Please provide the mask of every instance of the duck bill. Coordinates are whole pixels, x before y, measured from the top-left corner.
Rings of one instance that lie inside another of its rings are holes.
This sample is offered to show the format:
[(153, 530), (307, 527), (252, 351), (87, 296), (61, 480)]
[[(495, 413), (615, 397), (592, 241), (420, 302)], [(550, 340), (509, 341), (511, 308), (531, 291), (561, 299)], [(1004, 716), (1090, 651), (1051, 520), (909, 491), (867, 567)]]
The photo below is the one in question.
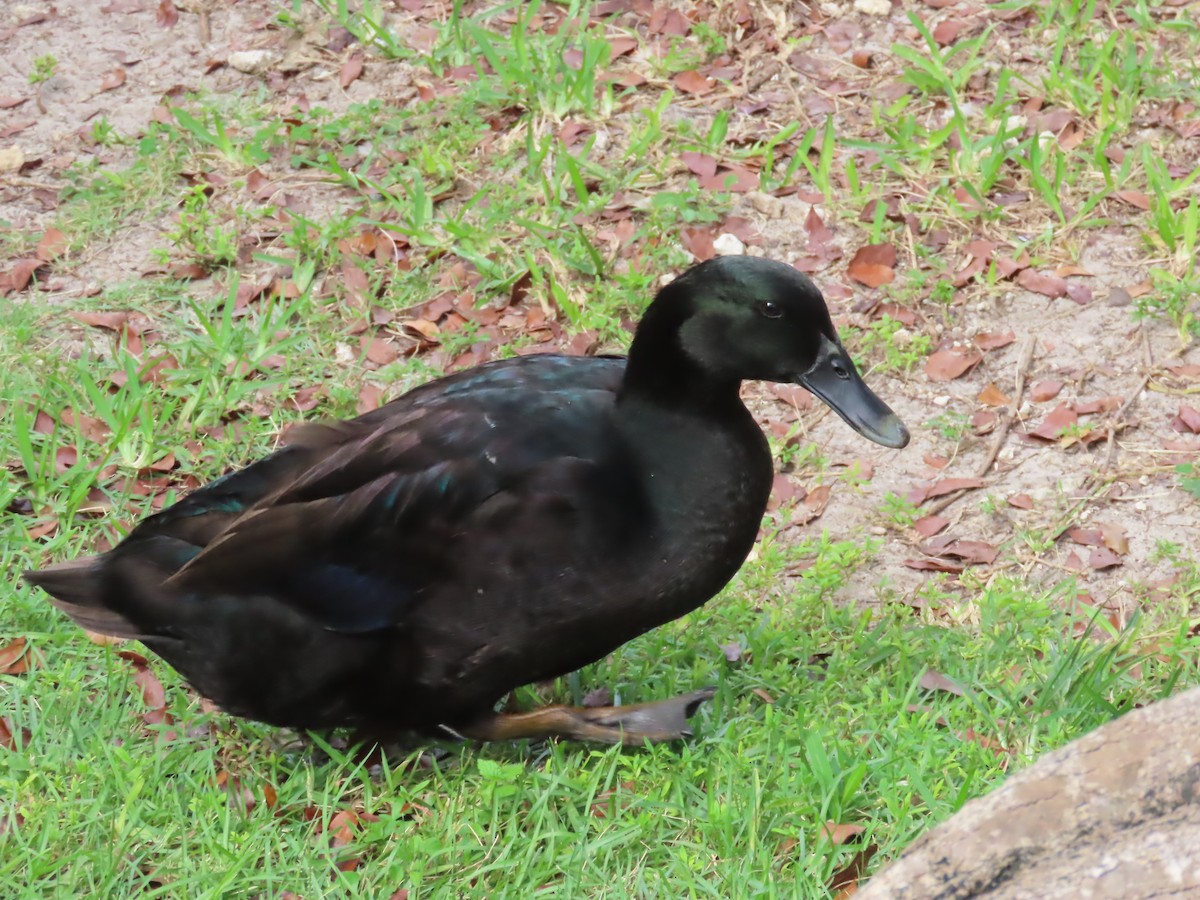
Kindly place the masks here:
[(909, 432), (893, 411), (864, 383), (843, 347), (822, 334), (820, 351), (814, 366), (794, 379), (823, 401), (854, 429), (868, 439), (890, 448), (903, 448), (909, 441)]

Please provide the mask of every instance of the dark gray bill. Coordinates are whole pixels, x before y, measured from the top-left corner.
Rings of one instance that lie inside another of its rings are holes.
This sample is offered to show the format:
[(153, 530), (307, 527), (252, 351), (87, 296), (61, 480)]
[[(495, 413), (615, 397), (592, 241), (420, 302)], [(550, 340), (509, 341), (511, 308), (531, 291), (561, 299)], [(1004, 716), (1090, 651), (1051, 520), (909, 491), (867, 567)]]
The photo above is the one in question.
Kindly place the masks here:
[(821, 335), (821, 348), (816, 361), (810, 369), (797, 377), (796, 381), (814, 394), (842, 417), (851, 427), (870, 440), (891, 448), (901, 448), (907, 445), (910, 436), (905, 426), (890, 408), (868, 388), (859, 375), (844, 348)]

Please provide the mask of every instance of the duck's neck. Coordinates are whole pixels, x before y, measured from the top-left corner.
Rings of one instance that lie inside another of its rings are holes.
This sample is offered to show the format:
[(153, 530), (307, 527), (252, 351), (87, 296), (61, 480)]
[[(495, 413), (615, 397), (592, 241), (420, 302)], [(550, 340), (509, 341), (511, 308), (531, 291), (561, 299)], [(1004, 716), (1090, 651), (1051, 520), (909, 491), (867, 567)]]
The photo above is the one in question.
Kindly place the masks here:
[(618, 405), (626, 407), (647, 405), (666, 410), (711, 416), (731, 415), (744, 410), (739, 397), (739, 380), (708, 372), (683, 350), (680, 340), (680, 328), (691, 313), (688, 301), (682, 297), (672, 296), (668, 285), (645, 313), (629, 351), (626, 369), (618, 397)]

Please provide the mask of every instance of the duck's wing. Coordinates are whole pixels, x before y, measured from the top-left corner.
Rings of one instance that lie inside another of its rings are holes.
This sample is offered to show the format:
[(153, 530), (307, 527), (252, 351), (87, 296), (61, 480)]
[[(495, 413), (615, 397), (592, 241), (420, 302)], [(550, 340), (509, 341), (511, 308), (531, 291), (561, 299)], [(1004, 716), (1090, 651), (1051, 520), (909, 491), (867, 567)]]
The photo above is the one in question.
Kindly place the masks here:
[[(487, 512), (531, 504), (540, 509), (548, 532), (558, 529), (562, 520), (579, 518), (574, 506), (582, 494), (592, 492), (613, 450), (609, 418), (614, 400), (613, 386), (561, 386), (557, 389), (538, 392), (492, 387), (390, 410), (388, 415), (328, 427), (336, 436), (320, 435), (307, 445), (308, 465), (290, 481), (261, 497), (201, 546), (179, 544), (179, 521), (171, 523), (172, 537), (161, 531), (127, 543), (113, 553), (111, 577), (120, 582), (123, 570), (133, 582), (123, 585), (130, 620), (150, 616), (163, 621), (180, 612), (177, 604), (187, 597), (189, 610), (206, 597), (269, 598), (329, 629), (355, 634), (400, 625), (418, 598), (435, 590), (465, 562), (450, 555), (451, 545), (470, 553), (471, 531), (499, 521)], [(163, 565), (148, 565), (148, 556), (161, 558)]]

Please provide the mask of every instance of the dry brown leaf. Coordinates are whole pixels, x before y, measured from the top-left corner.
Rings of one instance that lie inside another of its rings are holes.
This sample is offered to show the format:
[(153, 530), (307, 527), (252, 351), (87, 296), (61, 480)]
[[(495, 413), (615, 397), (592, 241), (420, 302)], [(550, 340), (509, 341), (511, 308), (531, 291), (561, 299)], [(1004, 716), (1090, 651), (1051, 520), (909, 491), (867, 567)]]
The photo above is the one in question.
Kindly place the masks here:
[(1028, 510), (1033, 508), (1033, 502), (1031, 496), (1026, 493), (1019, 493), (1008, 497), (1007, 501), (1009, 505), (1019, 509)]
[(1097, 547), (1092, 550), (1089, 555), (1088, 564), (1093, 570), (1103, 570), (1124, 564), (1119, 556), (1111, 550), (1106, 547)]
[(1060, 393), (1064, 385), (1062, 381), (1056, 380), (1044, 380), (1033, 385), (1030, 390), (1031, 399), (1037, 402), (1043, 402), (1054, 398)]
[(897, 259), (896, 248), (890, 244), (875, 244), (861, 247), (849, 263), (847, 273), (850, 278), (869, 287), (876, 288), (893, 281), (895, 277), (894, 267)]
[(1151, 204), (1151, 198), (1144, 192), (1133, 190), (1122, 190), (1116, 192), (1115, 196), (1132, 206), (1144, 211), (1149, 211)]
[(1012, 402), (993, 382), (989, 382), (983, 389), (978, 396), (979, 402), (987, 406), (996, 407), (1006, 407)]
[(1071, 404), (1061, 403), (1045, 417), (1039, 425), (1030, 431), (1025, 432), (1026, 435), (1048, 441), (1057, 441), (1062, 435), (1063, 431), (1078, 423), (1078, 416)]
[(966, 566), (949, 562), (945, 560), (925, 558), (927, 559), (912, 559), (904, 560), (903, 565), (908, 568), (919, 570), (940, 572), (950, 574), (961, 574)]
[(680, 154), (681, 160), (691, 172), (702, 177), (710, 177), (716, 174), (718, 164), (715, 158), (707, 154), (697, 152), (685, 151)]
[(995, 411), (987, 410), (979, 410), (972, 415), (970, 422), (975, 434), (980, 435), (988, 434), (993, 431), (998, 423), (998, 415)]
[(1014, 332), (983, 332), (977, 335), (973, 338), (973, 342), (980, 350), (987, 351), (998, 349), (1009, 345), (1016, 341), (1016, 337)]
[(61, 230), (52, 227), (46, 229), (38, 244), (35, 252), (38, 259), (47, 262), (56, 258), (66, 251), (69, 244), (68, 238)]
[(942, 691), (958, 696), (965, 696), (965, 690), (959, 683), (943, 674), (931, 669), (927, 669), (920, 678), (919, 685), (922, 689), (932, 691)]
[(399, 350), (395, 344), (379, 336), (364, 335), (363, 342), (363, 350), (367, 359), (378, 366), (387, 365), (399, 358)]
[(339, 77), (339, 84), (344, 91), (347, 87), (360, 77), (364, 69), (364, 58), (361, 54), (356, 53), (347, 58), (340, 68)]
[(1027, 290), (1052, 298), (1063, 297), (1067, 292), (1067, 284), (1064, 279), (1039, 273), (1031, 269), (1024, 269), (1016, 278), (1017, 283)]
[(126, 80), (126, 73), (124, 67), (117, 67), (106, 73), (101, 79), (99, 89), (100, 92), (110, 91), (123, 85)]
[(924, 369), (926, 374), (932, 382), (946, 382), (960, 377), (968, 372), (982, 361), (982, 352), (964, 349), (949, 349), (937, 351), (927, 358)]
[(30, 656), (27, 640), (23, 637), (17, 637), (6, 645), (0, 648), (0, 674), (16, 675), (23, 674), (28, 671)]
[(171, 28), (175, 26), (179, 19), (179, 12), (172, 0), (160, 0), (156, 13), (156, 23), (162, 27)]
[(1067, 537), (1077, 544), (1088, 546), (1100, 546), (1103, 542), (1103, 536), (1099, 529), (1087, 529), (1077, 526), (1072, 526), (1066, 530)]
[(697, 70), (689, 70), (677, 74), (672, 80), (675, 86), (681, 91), (688, 94), (701, 95), (711, 92), (717, 84), (715, 79), (701, 75)]
[(821, 830), (821, 835), (834, 845), (839, 846), (848, 842), (857, 837), (866, 831), (866, 826), (858, 824), (844, 823), (836, 823), (831, 820), (826, 822)]
[(1117, 523), (1097, 523), (1103, 538), (1104, 546), (1121, 557), (1129, 553), (1129, 544), (1125, 528)]
[(1181, 424), (1184, 428), (1176, 428), (1176, 430), (1181, 431), (1185, 429), (1194, 434), (1200, 434), (1200, 411), (1186, 404), (1180, 404), (1179, 410), (1175, 421)]
[(949, 525), (949, 520), (939, 515), (926, 515), (914, 521), (913, 526), (914, 530), (923, 537), (931, 537), (941, 531)]

